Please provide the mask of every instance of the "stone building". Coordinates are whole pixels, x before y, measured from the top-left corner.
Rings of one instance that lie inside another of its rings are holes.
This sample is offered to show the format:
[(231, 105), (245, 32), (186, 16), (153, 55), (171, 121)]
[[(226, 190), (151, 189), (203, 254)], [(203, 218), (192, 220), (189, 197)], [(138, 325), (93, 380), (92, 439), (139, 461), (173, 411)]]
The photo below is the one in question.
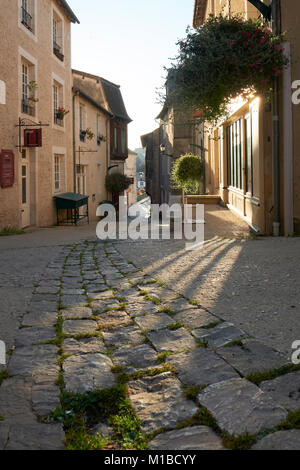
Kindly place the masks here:
[(105, 179), (108, 171), (125, 173), (125, 167), (128, 156), (128, 124), (132, 121), (127, 113), (119, 86), (101, 77), (73, 69), (74, 133), (74, 146), (73, 151), (76, 176), (76, 186), (73, 191), (89, 195), (89, 211), (91, 220), (96, 220), (96, 211), (99, 203), (110, 198), (105, 188)]
[(125, 167), (124, 171), (126, 176), (131, 179), (131, 184), (127, 191), (126, 190), (127, 204), (128, 209), (131, 205), (136, 204), (137, 200), (137, 166), (136, 161), (137, 157), (137, 153), (129, 149), (128, 150), (128, 158), (125, 162)]
[[(245, 220), (254, 231), (261, 234), (287, 235), (300, 232), (300, 165), (299, 161), (300, 147), (300, 138), (297, 130), (300, 114), (300, 106), (292, 103), (292, 85), (297, 88), (297, 80), (300, 76), (299, 48), (300, 34), (297, 24), (298, 1), (275, 0), (278, 16), (276, 24), (280, 32), (286, 31), (284, 48), (291, 64), (284, 72), (279, 80), (278, 104), (279, 112), (277, 117), (274, 108), (259, 96), (254, 97), (247, 102), (241, 101), (234, 106), (228, 120), (204, 134), (206, 178), (206, 191), (210, 194), (220, 195), (220, 201)], [(194, 17), (194, 27), (200, 27), (210, 14), (218, 15), (222, 11), (226, 14), (242, 13), (246, 18), (259, 16), (259, 10), (248, 0), (195, 0)], [(279, 119), (279, 145), (277, 146), (273, 131), (273, 123)], [(276, 157), (276, 147), (279, 153), (279, 162)], [(271, 1), (265, 1), (265, 5), (270, 5)]]
[[(0, 181), (0, 229), (9, 225), (19, 228), (31, 225), (46, 226), (53, 225), (56, 221), (56, 213), (53, 200), (55, 194), (73, 190), (72, 117), (71, 36), (71, 23), (80, 23), (65, 0), (1, 0), (1, 10), (6, 13), (0, 15)], [(27, 136), (24, 142), (24, 130)]]

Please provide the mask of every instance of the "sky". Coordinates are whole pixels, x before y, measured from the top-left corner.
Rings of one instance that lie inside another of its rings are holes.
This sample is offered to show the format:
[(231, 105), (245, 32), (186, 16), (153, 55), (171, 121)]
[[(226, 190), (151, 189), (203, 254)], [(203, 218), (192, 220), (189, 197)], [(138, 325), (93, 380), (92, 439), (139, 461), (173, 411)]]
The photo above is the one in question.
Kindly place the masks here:
[(76, 69), (100, 76), (120, 85), (127, 111), (133, 121), (129, 126), (129, 147), (133, 149), (141, 147), (140, 136), (148, 133), (158, 127), (158, 122), (154, 120), (160, 111), (161, 106), (158, 102), (156, 90), (164, 84), (165, 71), (163, 66), (168, 66), (177, 52), (176, 40), (184, 38), (187, 26), (192, 24), (194, 0), (67, 0), (70, 6), (80, 21), (80, 25), (72, 25), (72, 67)]

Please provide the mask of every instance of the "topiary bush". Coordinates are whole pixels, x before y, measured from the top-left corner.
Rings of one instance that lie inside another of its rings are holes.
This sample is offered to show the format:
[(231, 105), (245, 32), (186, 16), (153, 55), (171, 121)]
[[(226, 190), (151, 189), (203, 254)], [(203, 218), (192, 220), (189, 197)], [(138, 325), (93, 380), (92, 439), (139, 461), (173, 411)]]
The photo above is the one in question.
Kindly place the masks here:
[(204, 25), (195, 30), (187, 30), (187, 37), (178, 43), (180, 50), (175, 62), (169, 70), (169, 76), (173, 81), (175, 87), (169, 98), (173, 103), (194, 110), (201, 110), (203, 119), (212, 122), (225, 117), (228, 113), (230, 102), (239, 96), (247, 97), (253, 93), (263, 94), (268, 100), (273, 92), (272, 87), (273, 79), (279, 76), (287, 65), (288, 61), (284, 54), (284, 50), (281, 44), (283, 37), (274, 35), (271, 29), (259, 19), (250, 19), (246, 20), (240, 15), (236, 15), (230, 18), (220, 15), (216, 17), (211, 15)]
[(123, 192), (128, 189), (131, 183), (130, 184), (130, 180), (128, 177), (121, 173), (111, 173), (113, 174), (108, 174), (106, 177), (105, 185), (108, 192), (118, 194)]
[(175, 161), (172, 169), (171, 178), (173, 182), (175, 188), (179, 189), (183, 189), (186, 193), (195, 194), (198, 192), (200, 183), (203, 177), (203, 163), (201, 157), (197, 155), (189, 154), (185, 154)]

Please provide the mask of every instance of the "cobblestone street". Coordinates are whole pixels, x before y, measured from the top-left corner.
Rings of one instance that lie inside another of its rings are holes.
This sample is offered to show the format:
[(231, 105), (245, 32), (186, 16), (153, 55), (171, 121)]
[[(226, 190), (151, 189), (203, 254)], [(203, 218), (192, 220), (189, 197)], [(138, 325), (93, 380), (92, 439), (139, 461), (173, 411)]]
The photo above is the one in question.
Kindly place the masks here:
[[(177, 250), (169, 254), (170, 242), (156, 244), (155, 252), (151, 243), (105, 243), (92, 241), (76, 241), (58, 248), (35, 281), (34, 289), (8, 355), (7, 372), (2, 371), (0, 393), (0, 449), (60, 449), (85, 448), (88, 441), (108, 449), (122, 449), (185, 450), (251, 448), (258, 449), (300, 449), (299, 411), (300, 407), (300, 369), (290, 363), (290, 355), (280, 352), (247, 330), (219, 309), (215, 308), (210, 296), (196, 295), (194, 290), (183, 292), (182, 284), (176, 282)], [(226, 248), (222, 248), (220, 239), (208, 243), (206, 250), (219, 244), (220, 250), (240, 247), (244, 240), (226, 240)], [(159, 276), (158, 266), (163, 261), (170, 276)], [(147, 256), (148, 264), (145, 272), (141, 268)], [(261, 243), (248, 239), (245, 243)], [(160, 252), (161, 260), (155, 259)], [(206, 269), (208, 273), (210, 258)]]

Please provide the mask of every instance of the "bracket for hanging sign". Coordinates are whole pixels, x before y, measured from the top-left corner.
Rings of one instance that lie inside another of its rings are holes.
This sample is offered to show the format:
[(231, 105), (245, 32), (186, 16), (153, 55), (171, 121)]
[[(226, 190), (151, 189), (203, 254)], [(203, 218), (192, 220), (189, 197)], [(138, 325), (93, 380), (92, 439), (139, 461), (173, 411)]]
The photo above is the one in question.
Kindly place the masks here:
[[(28, 147), (42, 147), (42, 127), (49, 127), (49, 124), (44, 124), (41, 122), (37, 123), (28, 119), (23, 119), (19, 118), (19, 123), (15, 127), (19, 128), (19, 139), (17, 147), (22, 154), (22, 149)], [(25, 130), (24, 135), (24, 144), (28, 145), (22, 145), (22, 127)], [(29, 128), (35, 128), (32, 133), (29, 132)]]
[(247, 0), (258, 9), (264, 18), (268, 21), (270, 21), (272, 17), (272, 9), (271, 5), (267, 5), (263, 2), (260, 0)]

